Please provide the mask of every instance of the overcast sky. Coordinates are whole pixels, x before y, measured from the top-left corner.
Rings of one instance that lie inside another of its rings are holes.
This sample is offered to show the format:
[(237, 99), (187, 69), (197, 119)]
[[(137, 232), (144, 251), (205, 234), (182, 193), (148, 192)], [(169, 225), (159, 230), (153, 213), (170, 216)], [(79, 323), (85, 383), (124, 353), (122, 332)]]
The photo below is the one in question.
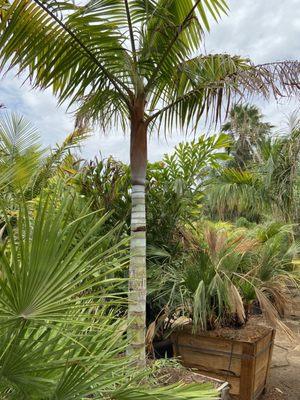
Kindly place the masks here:
[[(300, 0), (229, 0), (230, 12), (217, 24), (213, 24), (210, 34), (206, 36), (205, 47), (207, 53), (224, 52), (245, 56), (250, 58), (257, 63), (300, 58)], [(72, 115), (68, 115), (64, 107), (57, 107), (57, 101), (48, 90), (43, 92), (32, 90), (28, 84), (22, 85), (22, 80), (10, 74), (0, 80), (0, 102), (5, 104), (8, 109), (21, 113), (34, 123), (40, 132), (43, 144), (49, 146), (62, 141), (65, 136), (72, 131), (73, 125)], [(82, 150), (84, 157), (91, 158), (100, 153), (105, 157), (111, 155), (124, 161), (128, 161), (129, 147), (128, 137), (114, 131), (105, 136), (95, 131), (93, 136), (89, 139)], [(287, 101), (281, 100), (279, 105), (275, 101), (259, 103), (266, 120), (277, 125), (281, 125), (287, 115), (300, 106), (294, 101)], [(150, 161), (160, 159), (165, 152), (169, 152), (183, 137), (179, 135), (175, 135), (167, 140), (162, 136), (159, 140), (155, 137), (150, 139), (149, 152)], [(201, 134), (201, 127), (197, 132)]]

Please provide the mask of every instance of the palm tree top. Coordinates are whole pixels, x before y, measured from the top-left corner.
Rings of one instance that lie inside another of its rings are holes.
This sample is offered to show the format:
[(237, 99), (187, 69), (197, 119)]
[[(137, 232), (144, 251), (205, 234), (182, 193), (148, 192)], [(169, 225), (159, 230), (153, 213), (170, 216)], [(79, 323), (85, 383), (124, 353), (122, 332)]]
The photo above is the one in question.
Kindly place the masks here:
[(40, 88), (52, 87), (59, 101), (78, 105), (78, 117), (94, 121), (101, 121), (103, 127), (118, 121), (125, 125), (137, 102), (142, 102), (145, 109), (143, 118), (147, 123), (159, 121), (170, 127), (174, 122), (183, 126), (198, 120), (203, 113), (213, 112), (214, 118), (219, 118), (223, 110), (228, 110), (234, 98), (258, 93), (267, 97), (270, 93), (276, 97), (299, 93), (300, 62), (296, 61), (287, 61), (254, 66), (248, 59), (224, 54), (206, 55), (198, 54), (205, 32), (209, 31), (211, 19), (218, 20), (228, 11), (226, 0), (91, 0), (80, 6), (78, 2), (55, 0), (13, 0), (8, 10), (6, 1), (1, 24), (0, 54), (1, 68), (19, 66), (19, 71), (25, 71), (34, 85)]

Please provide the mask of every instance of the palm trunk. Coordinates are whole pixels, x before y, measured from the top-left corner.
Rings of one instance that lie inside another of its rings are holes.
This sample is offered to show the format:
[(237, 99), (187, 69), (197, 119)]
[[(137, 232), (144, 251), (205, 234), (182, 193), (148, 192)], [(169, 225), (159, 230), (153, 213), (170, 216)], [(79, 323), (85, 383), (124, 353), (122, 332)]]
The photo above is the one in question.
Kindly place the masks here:
[(130, 259), (129, 274), (129, 303), (128, 312), (129, 324), (128, 333), (129, 345), (126, 353), (135, 357), (137, 364), (141, 365), (145, 365), (145, 338), (146, 316), (146, 221), (145, 198), (145, 189), (147, 158), (147, 127), (143, 120), (144, 108), (142, 100), (132, 115), (131, 122), (131, 145), (130, 154), (132, 189), (131, 238)]

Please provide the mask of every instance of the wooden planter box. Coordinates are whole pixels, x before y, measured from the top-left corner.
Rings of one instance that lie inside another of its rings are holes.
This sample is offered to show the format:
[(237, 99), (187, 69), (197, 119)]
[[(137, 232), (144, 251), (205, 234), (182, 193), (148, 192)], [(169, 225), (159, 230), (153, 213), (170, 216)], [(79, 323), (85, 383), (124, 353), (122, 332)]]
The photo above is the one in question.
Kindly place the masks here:
[(233, 397), (242, 400), (256, 400), (263, 392), (266, 386), (267, 378), (271, 361), (275, 334), (275, 329), (268, 329), (264, 335), (258, 339), (251, 342), (228, 339), (206, 335), (204, 331), (193, 335), (190, 327), (185, 327), (183, 330), (177, 331), (172, 334), (174, 356), (180, 358), (181, 362), (184, 366), (197, 369), (201, 374), (213, 377), (227, 382), (231, 385), (230, 393)]

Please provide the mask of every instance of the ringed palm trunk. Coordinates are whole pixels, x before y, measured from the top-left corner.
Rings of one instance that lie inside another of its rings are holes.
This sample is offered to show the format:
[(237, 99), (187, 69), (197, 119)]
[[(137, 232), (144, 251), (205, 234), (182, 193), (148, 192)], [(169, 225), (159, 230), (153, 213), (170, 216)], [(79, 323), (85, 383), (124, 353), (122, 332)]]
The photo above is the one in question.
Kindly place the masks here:
[(127, 351), (128, 355), (134, 355), (137, 364), (141, 365), (145, 365), (145, 339), (146, 317), (146, 220), (145, 197), (145, 189), (147, 158), (147, 126), (143, 119), (144, 115), (144, 102), (140, 100), (140, 104), (135, 107), (131, 117), (131, 132), (130, 155), (132, 190), (131, 232), (130, 262), (129, 271), (129, 299), (128, 314), (129, 324), (128, 333), (129, 345)]

